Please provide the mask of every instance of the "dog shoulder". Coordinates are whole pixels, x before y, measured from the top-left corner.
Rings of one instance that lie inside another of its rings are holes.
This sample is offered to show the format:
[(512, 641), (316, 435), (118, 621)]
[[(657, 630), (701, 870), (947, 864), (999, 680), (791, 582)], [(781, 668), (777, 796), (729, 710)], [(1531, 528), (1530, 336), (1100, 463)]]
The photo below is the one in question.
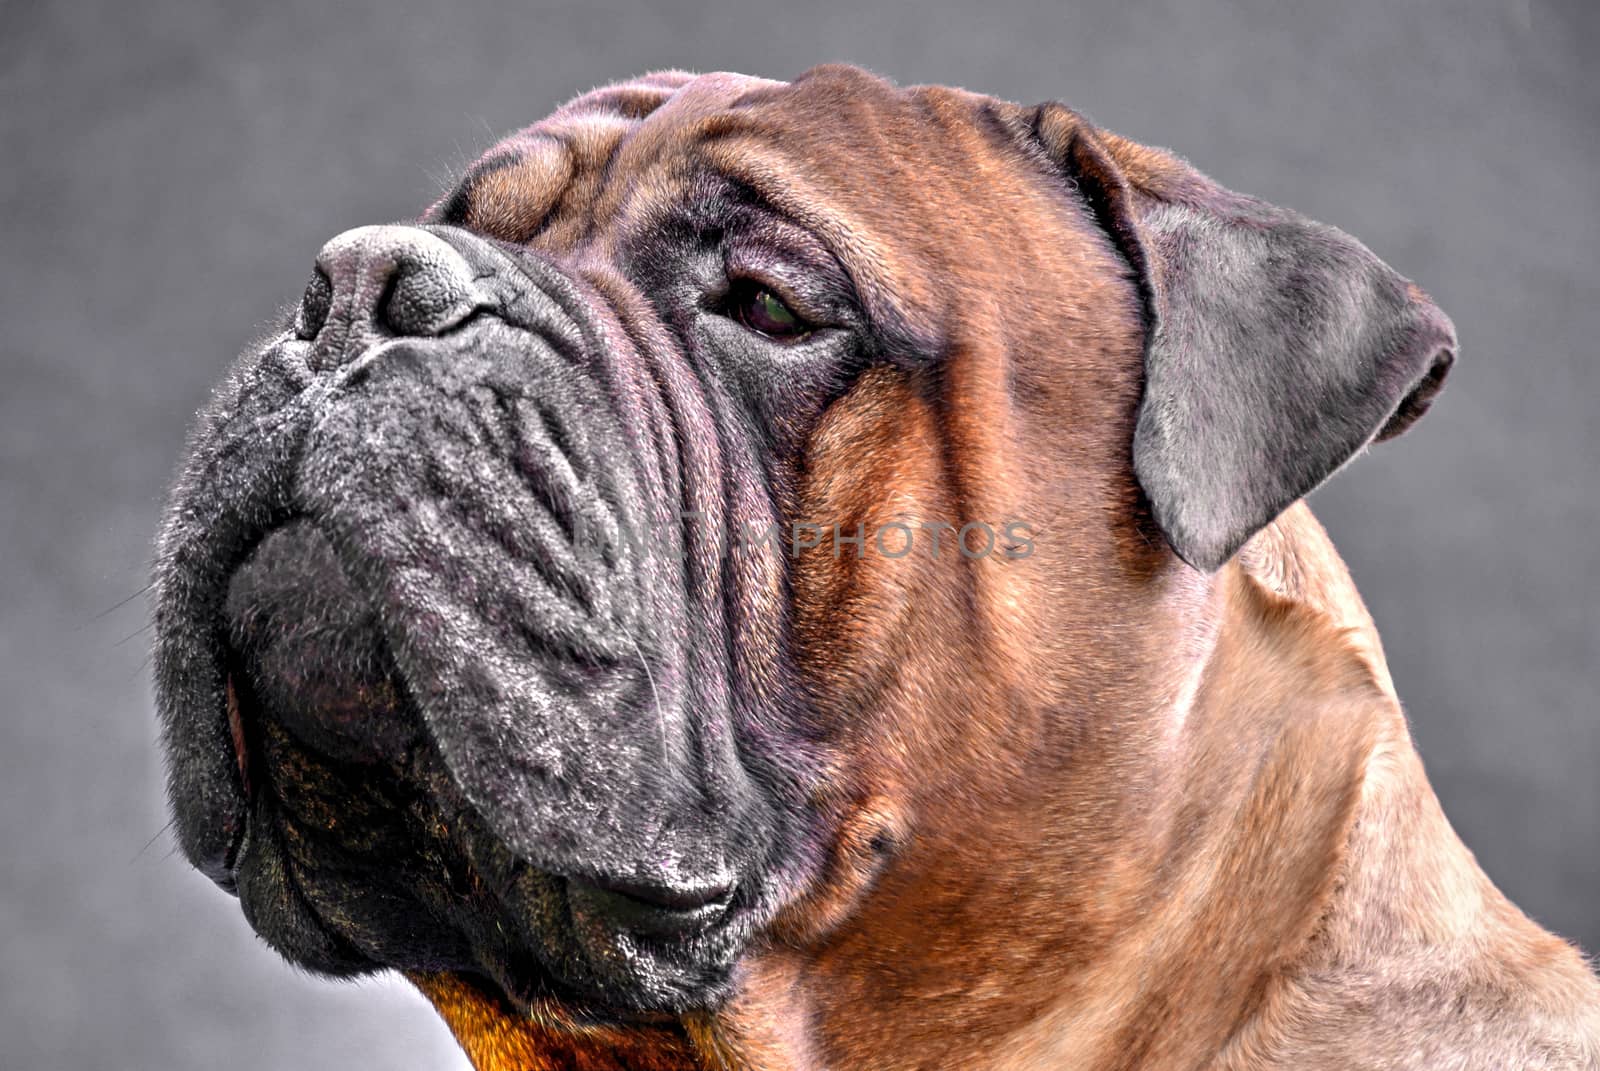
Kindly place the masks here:
[(1532, 924), (1490, 888), (1494, 904), (1480, 916), (1485, 933), (1443, 944), (1428, 944), (1413, 931), (1390, 948), (1370, 948), (1320, 960), (1286, 973), (1257, 1016), (1233, 1039), (1215, 1065), (1216, 1071), (1345, 1071), (1358, 1068), (1391, 1071), (1507, 1071), (1593, 1071), (1600, 1066), (1600, 989), (1575, 949)]
[(1303, 502), (1291, 508), (1241, 550), (1240, 565), (1257, 583), (1315, 615), (1368, 665), (1375, 685), (1392, 701), (1370, 756), (1336, 887), (1314, 937), (1294, 963), (1282, 970), (1256, 1015), (1235, 1035), (1217, 1065), (1219, 1071), (1446, 1068), (1572, 1071), (1600, 1069), (1600, 983), (1577, 950), (1528, 919), (1489, 880), (1449, 823), (1428, 781), (1395, 694), (1375, 627), (1331, 541)]

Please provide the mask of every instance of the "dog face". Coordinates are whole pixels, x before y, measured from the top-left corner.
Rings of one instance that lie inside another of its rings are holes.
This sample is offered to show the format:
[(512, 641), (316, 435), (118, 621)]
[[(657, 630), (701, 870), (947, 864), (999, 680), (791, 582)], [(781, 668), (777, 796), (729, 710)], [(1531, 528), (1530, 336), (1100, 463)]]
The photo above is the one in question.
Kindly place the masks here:
[[(323, 248), (306, 294), (280, 331), (244, 355), (199, 421), (162, 532), (158, 571), (158, 689), (181, 845), (194, 864), (237, 893), (251, 925), (290, 960), (335, 975), (395, 966), (543, 1021), (660, 1025), (721, 1005), (771, 949), (821, 947), (881, 972), (918, 955), (989, 962), (996, 986), (1031, 969), (1029, 956), (982, 958), (996, 905), (1013, 904), (1016, 932), (1117, 924), (1059, 890), (1087, 889), (1143, 789), (1118, 773), (1157, 741), (1151, 721), (1185, 686), (1213, 569), (1374, 437), (1396, 433), (1420, 415), (1451, 361), (1450, 325), (1426, 299), (1345, 235), (1220, 189), (1171, 157), (1099, 132), (1063, 107), (1022, 108), (951, 89), (898, 89), (854, 69), (828, 67), (786, 85), (724, 75), (660, 75), (590, 93), (491, 150), (418, 224), (347, 231)], [(1062, 830), (1075, 862), (1039, 873), (1039, 829)]]

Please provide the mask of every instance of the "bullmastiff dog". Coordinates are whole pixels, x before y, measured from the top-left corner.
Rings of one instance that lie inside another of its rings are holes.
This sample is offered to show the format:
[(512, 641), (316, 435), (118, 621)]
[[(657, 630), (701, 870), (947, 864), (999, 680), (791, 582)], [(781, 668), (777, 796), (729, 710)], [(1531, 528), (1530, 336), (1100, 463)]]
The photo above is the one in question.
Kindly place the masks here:
[(1600, 987), (1576, 950), (1536, 926), (1494, 888), (1445, 820), (1414, 749), (1371, 621), (1333, 547), (1300, 499), (1370, 444), (1399, 435), (1428, 408), (1455, 356), (1452, 325), (1425, 294), (1344, 233), (1219, 186), (1174, 156), (1122, 139), (1057, 103), (1027, 108), (951, 88), (898, 88), (857, 69), (830, 65), (788, 82), (661, 73), (591, 92), (495, 146), (415, 224), (357, 228), (326, 244), (301, 302), (236, 365), (199, 419), (159, 537), (156, 674), (178, 836), (189, 860), (239, 899), (250, 925), (291, 962), (328, 976), (400, 969), (436, 1006), (480, 1071), (625, 1068), (877, 1071), (900, 1069), (1571, 1069), (1600, 1067)]

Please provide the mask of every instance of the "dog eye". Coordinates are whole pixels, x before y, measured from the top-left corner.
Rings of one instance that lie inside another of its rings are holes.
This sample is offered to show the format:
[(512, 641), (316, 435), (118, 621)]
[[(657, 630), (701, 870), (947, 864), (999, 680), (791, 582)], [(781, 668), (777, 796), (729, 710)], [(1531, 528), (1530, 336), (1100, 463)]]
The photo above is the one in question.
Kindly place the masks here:
[(808, 334), (813, 328), (769, 289), (754, 281), (744, 280), (734, 282), (727, 306), (728, 313), (741, 324), (753, 331), (779, 340), (792, 340)]

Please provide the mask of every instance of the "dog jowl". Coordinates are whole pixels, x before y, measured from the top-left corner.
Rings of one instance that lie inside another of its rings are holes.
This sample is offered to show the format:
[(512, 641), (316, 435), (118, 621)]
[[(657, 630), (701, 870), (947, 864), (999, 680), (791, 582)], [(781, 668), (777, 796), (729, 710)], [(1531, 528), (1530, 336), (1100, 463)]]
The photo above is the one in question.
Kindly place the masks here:
[(1345, 234), (1219, 187), (1171, 155), (1115, 137), (1057, 104), (1026, 108), (936, 86), (900, 89), (853, 68), (822, 67), (791, 83), (666, 73), (591, 92), (494, 147), (416, 222), (348, 230), (323, 246), (304, 294), (277, 331), (237, 362), (196, 425), (159, 540), (156, 668), (172, 803), (186, 856), (239, 900), (252, 927), (290, 961), (332, 976), (401, 969), (436, 1003), (479, 1068), (1343, 1067), (1430, 1045), (1507, 1064), (1594, 1053), (1593, 982), (1575, 953), (1504, 902), (1448, 828), (1416, 762), (1371, 623), (1302, 497), (1371, 442), (1398, 434), (1423, 415), (1455, 357), (1451, 324), (1425, 295)]

